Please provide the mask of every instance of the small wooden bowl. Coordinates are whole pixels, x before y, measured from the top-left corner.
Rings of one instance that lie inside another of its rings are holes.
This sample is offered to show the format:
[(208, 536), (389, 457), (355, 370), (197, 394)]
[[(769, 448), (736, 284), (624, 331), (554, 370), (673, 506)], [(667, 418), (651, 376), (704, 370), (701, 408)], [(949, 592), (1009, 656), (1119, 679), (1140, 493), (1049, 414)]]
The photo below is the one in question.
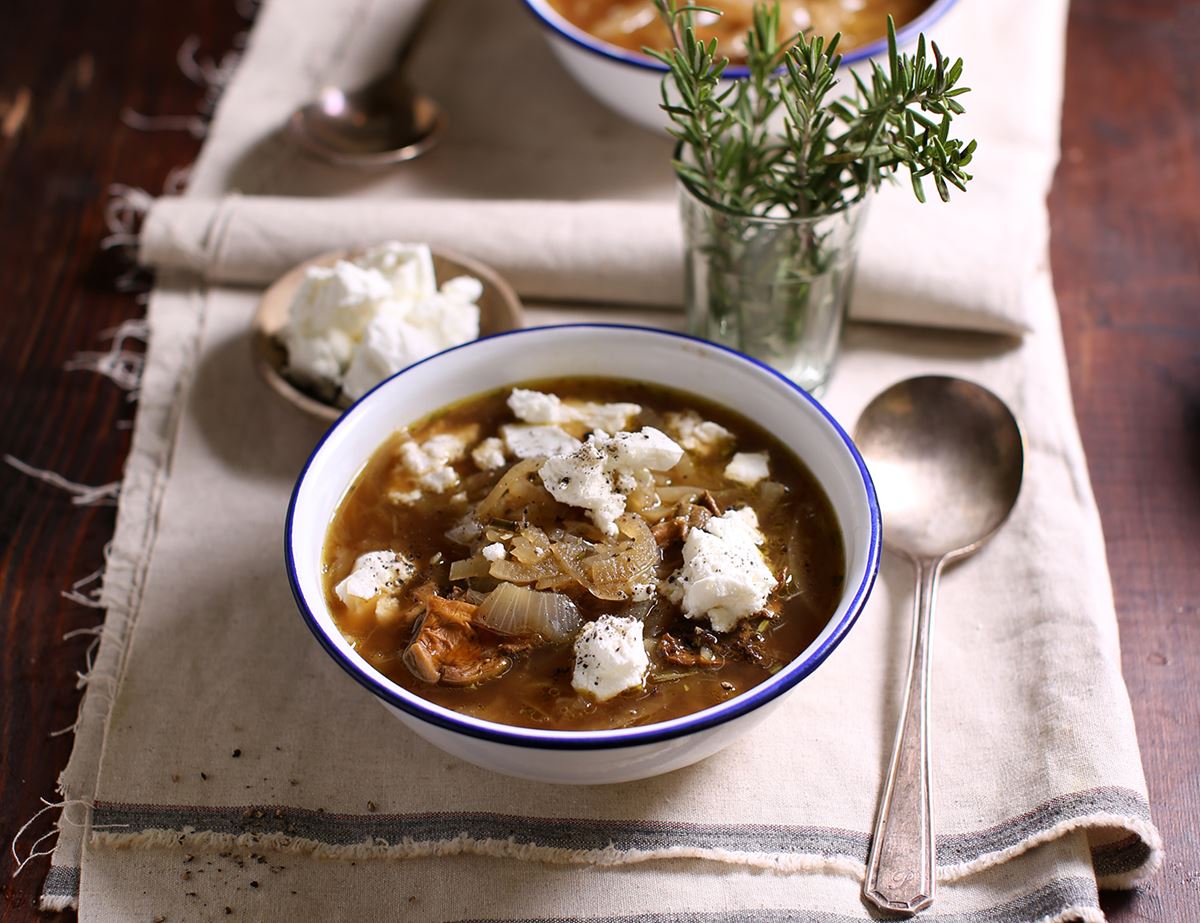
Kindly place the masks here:
[[(353, 259), (364, 251), (339, 251), (326, 253), (295, 266), (270, 286), (260, 300), (253, 322), (252, 343), (255, 365), (269, 386), (287, 401), (311, 416), (327, 421), (335, 421), (348, 406), (331, 403), (291, 382), (283, 373), (287, 359), (286, 351), (277, 336), (286, 323), (291, 303), (309, 267), (330, 266), (340, 259)], [(470, 258), (443, 249), (432, 249), (435, 277), (439, 284), (460, 275), (470, 275), (480, 280), (484, 288), (479, 299), (481, 337), (523, 327), (524, 320), (521, 302), (511, 286), (489, 267)]]

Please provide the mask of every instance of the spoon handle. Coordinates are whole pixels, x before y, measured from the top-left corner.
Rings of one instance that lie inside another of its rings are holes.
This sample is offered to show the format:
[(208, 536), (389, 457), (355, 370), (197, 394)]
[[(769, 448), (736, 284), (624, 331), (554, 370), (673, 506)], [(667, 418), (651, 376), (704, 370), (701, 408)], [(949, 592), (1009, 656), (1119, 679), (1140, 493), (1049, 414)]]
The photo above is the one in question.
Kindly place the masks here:
[(915, 559), (917, 586), (914, 603), (914, 620), (907, 686), (890, 764), (874, 828), (864, 890), (865, 897), (881, 909), (914, 915), (932, 904), (934, 895), (934, 846), (931, 821), (928, 717), (930, 642), (936, 590), (943, 559)]

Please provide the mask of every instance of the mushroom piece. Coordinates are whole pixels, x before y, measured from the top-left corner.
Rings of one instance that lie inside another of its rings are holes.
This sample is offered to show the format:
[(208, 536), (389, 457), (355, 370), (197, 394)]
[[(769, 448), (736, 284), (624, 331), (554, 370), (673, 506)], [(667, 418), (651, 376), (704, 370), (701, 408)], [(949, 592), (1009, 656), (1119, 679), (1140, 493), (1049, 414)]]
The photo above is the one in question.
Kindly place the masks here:
[(711, 501), (711, 505), (690, 503), (681, 504), (673, 517), (657, 523), (651, 530), (656, 542), (660, 548), (667, 548), (686, 539), (687, 531), (692, 528), (702, 528), (712, 514), (711, 509), (716, 505), (710, 494), (706, 490), (703, 496)]
[(669, 633), (663, 633), (659, 640), (658, 649), (661, 656), (666, 660), (679, 666), (716, 668), (725, 665), (726, 658), (720, 650), (719, 642), (713, 636), (713, 647), (703, 643), (693, 646)]
[(413, 675), (425, 682), (459, 686), (482, 683), (502, 675), (511, 665), (511, 659), (501, 652), (498, 641), (491, 632), (474, 624), (471, 619), (478, 607), (460, 600), (450, 600), (432, 594), (427, 600), (425, 613), (416, 624), (413, 639), (402, 655), (405, 664)]

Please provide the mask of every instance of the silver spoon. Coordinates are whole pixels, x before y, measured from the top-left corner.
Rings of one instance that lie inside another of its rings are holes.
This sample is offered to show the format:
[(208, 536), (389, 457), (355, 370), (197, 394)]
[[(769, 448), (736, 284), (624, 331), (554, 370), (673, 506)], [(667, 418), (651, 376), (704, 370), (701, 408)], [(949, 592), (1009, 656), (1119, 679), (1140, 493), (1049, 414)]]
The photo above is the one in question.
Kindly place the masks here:
[(427, 152), (437, 143), (446, 123), (443, 113), (432, 99), (413, 90), (405, 75), (407, 61), (429, 18), (430, 3), (397, 54), (390, 68), (363, 86), (353, 90), (336, 87), (323, 87), (316, 99), (295, 110), (289, 120), (288, 133), (292, 140), (307, 152), (334, 165), (356, 168), (377, 168), (413, 159)]
[(873, 834), (864, 889), (866, 898), (881, 909), (913, 915), (931, 905), (934, 897), (934, 845), (930, 806), (930, 766), (928, 725), (930, 634), (938, 580), (944, 565), (972, 554), (1000, 528), (1016, 502), (1022, 479), (1024, 451), (1020, 428), (1006, 405), (989, 390), (961, 379), (928, 375), (897, 383), (872, 400), (858, 421), (854, 438), (875, 482), (882, 513), (885, 546), (913, 562), (917, 579), (910, 664), (901, 716)]

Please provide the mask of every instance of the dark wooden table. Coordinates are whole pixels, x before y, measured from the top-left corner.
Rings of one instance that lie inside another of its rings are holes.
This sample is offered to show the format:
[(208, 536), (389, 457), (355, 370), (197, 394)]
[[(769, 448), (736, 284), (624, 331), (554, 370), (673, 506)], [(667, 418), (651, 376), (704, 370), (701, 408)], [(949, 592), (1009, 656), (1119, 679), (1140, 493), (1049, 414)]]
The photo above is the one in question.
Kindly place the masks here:
[[(1156, 818), (1169, 850), (1163, 874), (1138, 892), (1105, 897), (1112, 920), (1200, 920), (1200, 401), (1200, 5), (1191, 0), (1074, 0), (1070, 20), (1062, 162), (1051, 198), (1053, 267), (1070, 363), (1072, 389), (1103, 522), (1121, 626), (1124, 662)], [(193, 159), (199, 142), (187, 132), (141, 134), (120, 124), (125, 106), (150, 114), (193, 115), (204, 93), (178, 70), (174, 52), (189, 35), (197, 35), (201, 57), (222, 55), (246, 26), (232, 0), (167, 3), (139, 0), (68, 4), (7, 0), (0, 16), (0, 442), (0, 451), (91, 485), (120, 478), (134, 407), (123, 392), (95, 375), (62, 371), (73, 354), (102, 346), (101, 332), (142, 313), (133, 295), (114, 290), (121, 260), (100, 250), (109, 184), (123, 183), (158, 192), (171, 169)], [(15, 880), (7, 841), (53, 792), (72, 739), (50, 733), (73, 722), (79, 697), (73, 686), (90, 638), (62, 639), (66, 632), (97, 623), (97, 612), (68, 603), (59, 592), (99, 566), (114, 523), (112, 508), (75, 508), (65, 495), (0, 465), (0, 722), (1, 921), (31, 920), (47, 859), (36, 860)]]

